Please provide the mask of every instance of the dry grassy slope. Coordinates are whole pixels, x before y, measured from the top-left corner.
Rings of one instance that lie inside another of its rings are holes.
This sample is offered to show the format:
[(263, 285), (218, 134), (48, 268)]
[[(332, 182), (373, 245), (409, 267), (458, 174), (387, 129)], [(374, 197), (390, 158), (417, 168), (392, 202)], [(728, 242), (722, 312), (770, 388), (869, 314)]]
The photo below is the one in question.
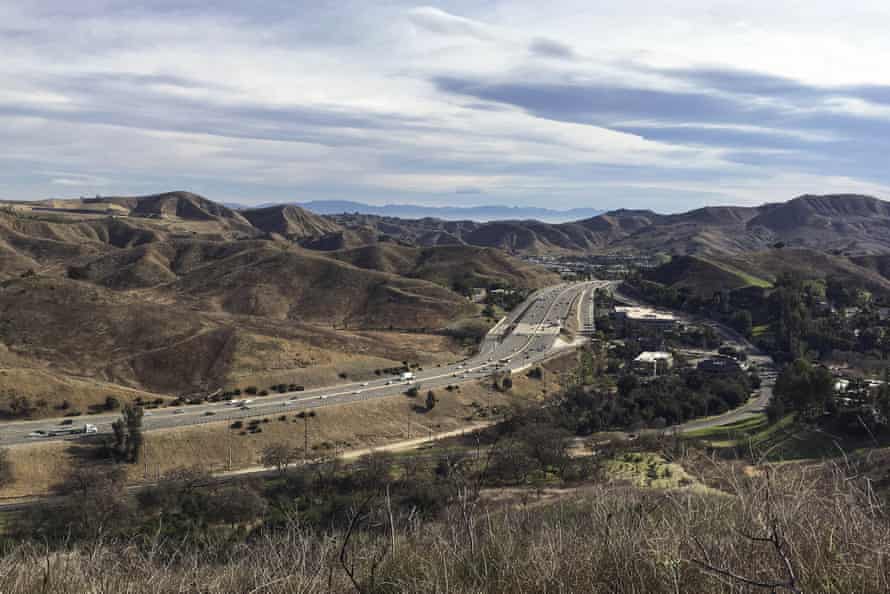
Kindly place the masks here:
[(244, 210), (239, 213), (255, 227), (269, 233), (276, 233), (292, 239), (314, 238), (341, 231), (341, 227), (332, 221), (293, 205), (278, 205), (265, 208)]
[(495, 283), (534, 288), (558, 282), (558, 277), (539, 268), (528, 265), (497, 250), (467, 246), (442, 246), (435, 248), (415, 248), (384, 243), (336, 253), (335, 257), (359, 267), (431, 281), (446, 287), (452, 287), (456, 281), (468, 279), (479, 286)]
[[(410, 258), (393, 266), (381, 261), (366, 269), (322, 253), (304, 250), (284, 241), (256, 239), (262, 232), (241, 234), (242, 240), (203, 240), (199, 237), (240, 225), (238, 216), (190, 195), (170, 194), (145, 198), (119, 198), (89, 202), (147, 214), (164, 214), (164, 218), (131, 217), (126, 219), (58, 212), (44, 213), (21, 208), (0, 212), (0, 348), (5, 353), (0, 364), (15, 372), (0, 380), (0, 390), (44, 399), (43, 385), (56, 385), (50, 404), (87, 391), (69, 387), (95, 381), (94, 399), (84, 396), (84, 404), (100, 402), (108, 394), (109, 384), (169, 394), (247, 382), (267, 386), (275, 380), (315, 385), (335, 381), (340, 372), (365, 373), (409, 360), (427, 363), (451, 358), (460, 347), (439, 336), (393, 333), (372, 334), (354, 329), (441, 328), (477, 310), (454, 292), (422, 278), (404, 278), (406, 272), (448, 284), (458, 270), (471, 269), (481, 275), (512, 278), (518, 283), (541, 284), (540, 273), (484, 250), (447, 252), (409, 250)], [(377, 240), (377, 231), (368, 228), (344, 231), (348, 241)], [(61, 201), (47, 206), (63, 208)], [(36, 276), (23, 277), (32, 268)]]
[[(264, 386), (283, 381), (318, 385), (335, 381), (338, 373), (392, 366), (403, 360), (431, 362), (430, 351), (450, 354), (456, 346), (439, 337), (428, 337), (420, 343), (399, 335), (378, 336), (344, 332), (288, 320), (213, 314), (190, 306), (187, 299), (171, 299), (169, 295), (116, 291), (69, 279), (38, 276), (5, 282), (0, 289), (0, 345), (4, 354), (0, 362), (7, 369), (31, 370), (24, 374), (0, 375), (0, 390), (8, 400), (16, 394), (33, 396), (47, 373), (55, 374), (63, 382), (72, 379), (104, 381), (139, 389), (170, 394), (257, 382)], [(41, 393), (52, 405), (63, 400), (63, 392)], [(106, 387), (95, 391), (93, 403), (101, 402), (108, 393)], [(255, 358), (257, 348), (263, 347), (263, 357)], [(48, 409), (38, 414), (51, 415)]]
[(277, 249), (274, 242), (256, 240), (250, 241), (222, 242), (195, 240), (171, 240), (126, 249), (106, 251), (103, 255), (68, 267), (68, 277), (84, 280), (112, 288), (121, 289), (145, 288), (173, 282), (182, 275), (186, 275), (199, 268), (243, 252), (261, 249)]
[(455, 293), (429, 282), (403, 278), (390, 274), (367, 270), (309, 251), (289, 249), (264, 248), (240, 253), (196, 270), (176, 283), (176, 291), (199, 298), (213, 308), (232, 313), (354, 326), (410, 328), (436, 328), (444, 326), (451, 319), (472, 312), (472, 306)]

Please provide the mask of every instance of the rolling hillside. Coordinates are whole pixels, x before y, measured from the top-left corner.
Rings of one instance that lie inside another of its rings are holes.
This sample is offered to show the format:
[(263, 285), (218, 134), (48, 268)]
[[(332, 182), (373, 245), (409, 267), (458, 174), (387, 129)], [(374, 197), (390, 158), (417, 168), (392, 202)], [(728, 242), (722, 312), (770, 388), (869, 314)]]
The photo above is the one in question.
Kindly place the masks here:
[(697, 256), (674, 256), (670, 261), (646, 273), (645, 278), (652, 281), (680, 290), (685, 290), (698, 297), (706, 299), (723, 290), (730, 290), (750, 285), (765, 286), (769, 284), (766, 280), (749, 274), (724, 262), (711, 261)]
[[(254, 211), (245, 216), (192, 195), (178, 193), (141, 198), (101, 199), (118, 208), (113, 216), (65, 206), (83, 206), (60, 200), (35, 208), (0, 208), (0, 415), (9, 414), (21, 397), (29, 400), (33, 416), (51, 416), (99, 405), (111, 394), (121, 399), (169, 397), (213, 388), (289, 382), (308, 385), (337, 382), (342, 372), (366, 374), (410, 360), (424, 364), (453, 359), (464, 347), (440, 331), (478, 313), (479, 308), (451, 289), (454, 278), (534, 288), (550, 281), (553, 276), (496, 251), (466, 246), (412, 248), (381, 240), (376, 229), (343, 230), (335, 222), (290, 208), (268, 209), (261, 220)], [(328, 240), (337, 251), (309, 250), (299, 243)]]
[(558, 282), (558, 277), (509, 257), (497, 250), (464, 245), (442, 246), (435, 248), (417, 248), (385, 243), (380, 243), (351, 250), (336, 252), (335, 257), (362, 268), (386, 272), (402, 276), (427, 280), (448, 287), (453, 287), (458, 281), (475, 286), (488, 286), (494, 284), (523, 287), (539, 287)]

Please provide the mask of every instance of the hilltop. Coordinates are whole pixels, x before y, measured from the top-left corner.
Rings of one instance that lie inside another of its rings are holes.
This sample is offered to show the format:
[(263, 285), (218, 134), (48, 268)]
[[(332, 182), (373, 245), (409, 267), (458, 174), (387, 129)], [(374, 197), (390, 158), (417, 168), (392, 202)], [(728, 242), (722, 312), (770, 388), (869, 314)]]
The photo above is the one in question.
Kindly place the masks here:
[(240, 214), (256, 228), (269, 233), (276, 233), (291, 239), (300, 239), (317, 237), (340, 231), (339, 225), (299, 207), (291, 205), (279, 205), (263, 208), (242, 210)]

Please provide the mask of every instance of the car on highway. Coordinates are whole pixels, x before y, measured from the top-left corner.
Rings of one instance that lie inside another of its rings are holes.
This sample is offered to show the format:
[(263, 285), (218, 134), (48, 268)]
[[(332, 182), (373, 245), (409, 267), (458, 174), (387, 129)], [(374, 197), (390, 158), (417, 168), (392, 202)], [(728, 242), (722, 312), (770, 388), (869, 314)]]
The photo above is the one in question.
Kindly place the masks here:
[(176, 415), (184, 414), (185, 412), (185, 411), (181, 409), (178, 409), (174, 410), (173, 414)]
[(28, 434), (29, 437), (36, 438), (48, 437), (48, 432), (44, 430), (36, 430)]
[(365, 382), (360, 385), (363, 387), (367, 387), (369, 384), (369, 382)]

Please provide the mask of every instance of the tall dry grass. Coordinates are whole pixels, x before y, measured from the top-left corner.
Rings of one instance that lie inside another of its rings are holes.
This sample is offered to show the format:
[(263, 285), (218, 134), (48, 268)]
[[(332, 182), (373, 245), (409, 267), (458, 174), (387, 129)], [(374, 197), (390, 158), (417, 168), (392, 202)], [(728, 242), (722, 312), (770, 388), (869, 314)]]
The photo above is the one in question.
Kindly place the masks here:
[(890, 591), (890, 526), (882, 501), (873, 493), (870, 482), (849, 467), (775, 467), (752, 477), (732, 466), (722, 465), (724, 490), (645, 491), (631, 487), (602, 485), (587, 487), (580, 496), (554, 504), (488, 507), (473, 498), (461, 499), (436, 521), (423, 521), (409, 512), (391, 512), (385, 495), (355, 505), (350, 530), (310, 531), (301, 526), (298, 512), (283, 528), (255, 531), (246, 539), (228, 533), (166, 543), (147, 534), (143, 543), (104, 541), (52, 549), (33, 543), (11, 545), (0, 559), (0, 591), (6, 594), (131, 593), (303, 593), (378, 592), (478, 594), (557, 593), (706, 593), (781, 592), (882, 594)]

